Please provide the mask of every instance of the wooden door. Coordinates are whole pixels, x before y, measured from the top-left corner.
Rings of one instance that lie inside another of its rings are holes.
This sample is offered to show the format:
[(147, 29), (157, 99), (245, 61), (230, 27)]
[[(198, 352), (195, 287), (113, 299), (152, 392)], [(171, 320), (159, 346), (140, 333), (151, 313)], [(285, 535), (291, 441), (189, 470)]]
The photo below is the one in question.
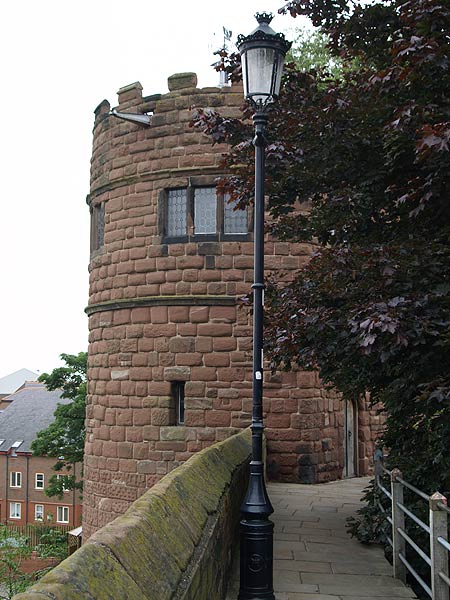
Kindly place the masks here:
[(344, 452), (345, 456), (344, 477), (349, 478), (356, 476), (356, 417), (355, 403), (347, 399), (344, 406)]

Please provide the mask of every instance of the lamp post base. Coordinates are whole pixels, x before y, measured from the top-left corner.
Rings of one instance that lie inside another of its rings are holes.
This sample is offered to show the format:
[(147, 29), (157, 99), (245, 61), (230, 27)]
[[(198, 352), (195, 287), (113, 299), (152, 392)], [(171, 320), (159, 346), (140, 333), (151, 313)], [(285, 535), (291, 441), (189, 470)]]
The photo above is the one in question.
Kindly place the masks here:
[(273, 589), (273, 522), (266, 518), (243, 518), (240, 523), (241, 535), (240, 578), (240, 587), (238, 600), (275, 600)]

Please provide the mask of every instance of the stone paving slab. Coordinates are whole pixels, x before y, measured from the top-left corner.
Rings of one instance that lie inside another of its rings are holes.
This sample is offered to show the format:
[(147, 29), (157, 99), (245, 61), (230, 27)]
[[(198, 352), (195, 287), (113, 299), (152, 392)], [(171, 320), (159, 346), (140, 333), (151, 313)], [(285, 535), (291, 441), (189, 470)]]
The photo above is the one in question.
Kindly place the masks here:
[[(362, 491), (369, 482), (369, 478), (356, 478), (327, 484), (313, 485), (281, 484), (273, 483), (268, 485), (268, 492), (275, 511), (271, 518), (275, 524), (274, 541), (274, 588), (276, 600), (408, 600), (417, 598), (411, 589), (392, 577), (392, 566), (385, 560), (381, 547), (364, 545), (346, 534), (346, 519), (355, 513), (360, 506)], [(238, 560), (226, 600), (236, 600), (239, 587)]]

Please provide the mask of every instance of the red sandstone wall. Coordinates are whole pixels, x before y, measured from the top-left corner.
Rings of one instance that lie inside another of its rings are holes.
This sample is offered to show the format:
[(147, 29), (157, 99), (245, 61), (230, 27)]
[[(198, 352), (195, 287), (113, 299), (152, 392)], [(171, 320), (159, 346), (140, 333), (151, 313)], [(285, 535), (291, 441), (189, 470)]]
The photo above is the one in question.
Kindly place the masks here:
[[(84, 530), (85, 536), (115, 517), (150, 486), (194, 452), (251, 424), (252, 373), (251, 364), (252, 332), (249, 310), (238, 303), (237, 298), (250, 292), (253, 276), (253, 254), (252, 233), (243, 241), (200, 240), (173, 244), (163, 244), (158, 209), (162, 189), (186, 186), (191, 177), (198, 184), (211, 185), (220, 173), (220, 158), (225, 146), (211, 146), (209, 139), (189, 127), (191, 105), (215, 107), (224, 115), (237, 116), (242, 96), (241, 88), (195, 89), (195, 79), (172, 80), (172, 91), (161, 97), (143, 98), (140, 83), (119, 90), (119, 110), (126, 112), (155, 111), (149, 128), (120, 121), (109, 115), (110, 105), (105, 101), (97, 108), (94, 132), (90, 205), (105, 204), (104, 246), (92, 255), (90, 266), (90, 297), (88, 310), (90, 332), (84, 502)], [(287, 481), (313, 482), (339, 478), (342, 474), (342, 401), (325, 393), (315, 373), (266, 374), (264, 391), (268, 447), (268, 470), (271, 477)], [(266, 270), (293, 272), (303, 265), (310, 255), (311, 246), (265, 241)], [(170, 425), (173, 412), (171, 382), (185, 380), (186, 408), (184, 427)]]

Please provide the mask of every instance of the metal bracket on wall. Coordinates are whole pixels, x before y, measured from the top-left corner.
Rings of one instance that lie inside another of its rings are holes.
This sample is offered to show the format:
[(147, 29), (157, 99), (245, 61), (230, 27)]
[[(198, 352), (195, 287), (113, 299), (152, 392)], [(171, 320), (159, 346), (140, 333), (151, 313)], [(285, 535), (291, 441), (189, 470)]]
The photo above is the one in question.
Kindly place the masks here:
[(152, 115), (150, 114), (128, 113), (120, 112), (115, 109), (112, 109), (110, 114), (120, 119), (134, 123), (140, 125), (147, 127), (151, 125), (151, 119)]

